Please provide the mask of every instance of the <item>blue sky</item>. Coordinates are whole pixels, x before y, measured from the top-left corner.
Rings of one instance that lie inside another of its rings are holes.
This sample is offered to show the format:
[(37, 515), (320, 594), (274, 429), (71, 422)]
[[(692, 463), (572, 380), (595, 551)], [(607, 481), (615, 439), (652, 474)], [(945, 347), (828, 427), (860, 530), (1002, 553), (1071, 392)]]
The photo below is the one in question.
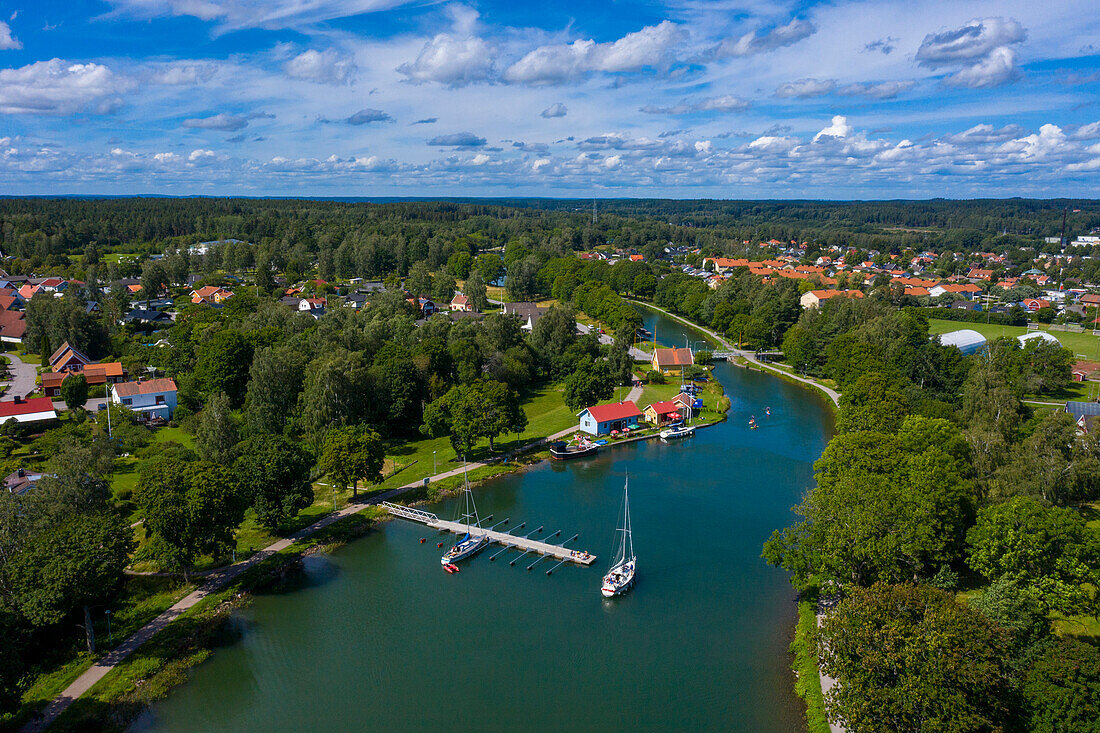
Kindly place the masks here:
[(873, 198), (1048, 196), (1100, 197), (1100, 16), (1094, 0), (889, 2), (762, 2), (755, 0), (401, 2), (397, 0), (49, 0), (36, 3), (0, 2), (0, 190), (9, 194), (110, 193), (374, 196), (466, 195)]

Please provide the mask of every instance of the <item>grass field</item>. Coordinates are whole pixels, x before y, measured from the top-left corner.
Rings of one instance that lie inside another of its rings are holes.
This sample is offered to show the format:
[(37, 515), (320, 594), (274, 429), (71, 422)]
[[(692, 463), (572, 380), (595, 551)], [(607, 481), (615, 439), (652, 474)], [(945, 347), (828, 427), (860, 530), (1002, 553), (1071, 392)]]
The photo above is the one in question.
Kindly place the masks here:
[[(991, 340), (1000, 337), (1016, 337), (1028, 332), (1026, 327), (1008, 326), (993, 324), (959, 322), (936, 319), (929, 319), (930, 334), (940, 334), (963, 329), (974, 330)], [(1065, 346), (1072, 350), (1079, 358), (1094, 361), (1100, 361), (1100, 337), (1092, 335), (1090, 331), (1079, 333), (1056, 331), (1049, 332)], [(1048, 324), (1040, 324), (1040, 330), (1049, 331)]]

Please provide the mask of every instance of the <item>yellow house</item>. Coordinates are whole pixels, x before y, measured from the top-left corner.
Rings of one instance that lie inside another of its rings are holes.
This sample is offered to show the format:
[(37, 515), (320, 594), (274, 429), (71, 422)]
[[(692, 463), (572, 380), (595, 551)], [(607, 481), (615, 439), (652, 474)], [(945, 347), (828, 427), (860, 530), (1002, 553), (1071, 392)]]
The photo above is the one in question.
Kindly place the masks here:
[(656, 348), (651, 359), (651, 363), (653, 370), (666, 374), (679, 374), (682, 368), (694, 364), (693, 354), (689, 348)]

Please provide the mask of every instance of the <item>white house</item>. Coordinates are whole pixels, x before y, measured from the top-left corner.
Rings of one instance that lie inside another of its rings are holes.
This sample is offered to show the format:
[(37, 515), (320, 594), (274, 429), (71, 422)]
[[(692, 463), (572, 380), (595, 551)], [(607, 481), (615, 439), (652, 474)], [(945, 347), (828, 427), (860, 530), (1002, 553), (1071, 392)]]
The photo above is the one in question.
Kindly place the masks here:
[(169, 420), (177, 405), (177, 385), (172, 379), (162, 378), (136, 382), (127, 382), (111, 385), (111, 402), (124, 406), (148, 418), (157, 417)]

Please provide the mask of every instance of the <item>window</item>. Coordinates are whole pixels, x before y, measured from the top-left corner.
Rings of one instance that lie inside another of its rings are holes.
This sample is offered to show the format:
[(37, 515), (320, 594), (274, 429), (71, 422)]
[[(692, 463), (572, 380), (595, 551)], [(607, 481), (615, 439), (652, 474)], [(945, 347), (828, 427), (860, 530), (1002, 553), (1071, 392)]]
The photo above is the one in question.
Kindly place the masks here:
[(162, 395), (157, 395), (155, 398), (155, 404), (160, 405), (166, 404), (165, 403), (165, 397)]
[(123, 398), (122, 400), (122, 404), (127, 406), (132, 405), (132, 398)]

